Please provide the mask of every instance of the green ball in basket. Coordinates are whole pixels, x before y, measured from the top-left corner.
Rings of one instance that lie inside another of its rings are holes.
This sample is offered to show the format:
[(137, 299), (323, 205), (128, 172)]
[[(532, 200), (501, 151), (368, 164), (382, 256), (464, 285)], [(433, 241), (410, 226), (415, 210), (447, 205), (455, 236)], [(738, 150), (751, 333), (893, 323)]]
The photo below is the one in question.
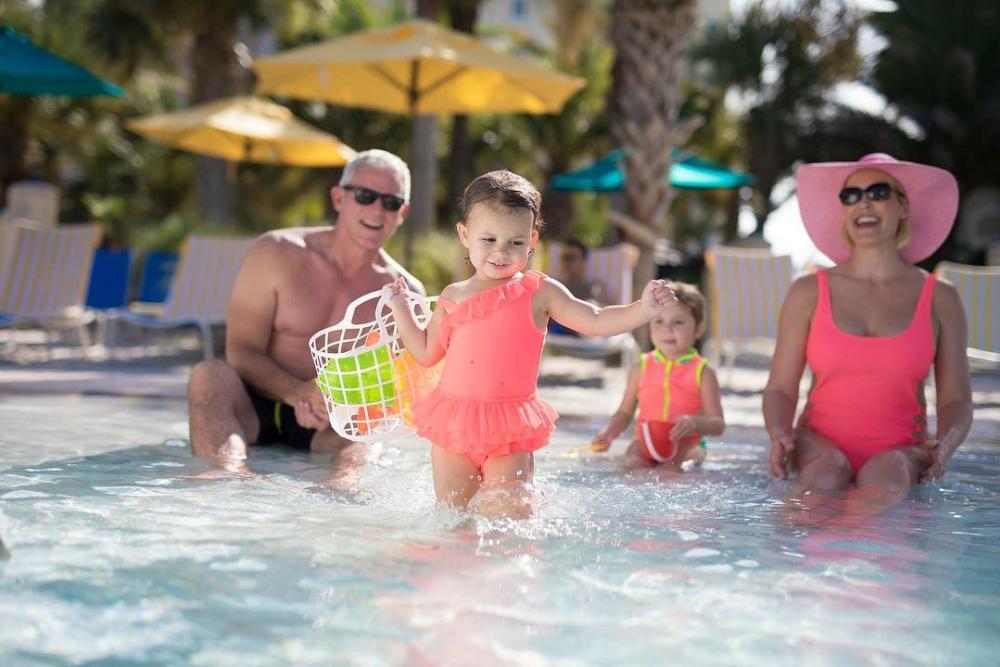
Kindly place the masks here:
[(334, 402), (343, 405), (362, 405), (393, 401), (396, 395), (393, 367), (388, 346), (383, 346), (354, 356), (332, 357), (315, 381), (322, 392)]

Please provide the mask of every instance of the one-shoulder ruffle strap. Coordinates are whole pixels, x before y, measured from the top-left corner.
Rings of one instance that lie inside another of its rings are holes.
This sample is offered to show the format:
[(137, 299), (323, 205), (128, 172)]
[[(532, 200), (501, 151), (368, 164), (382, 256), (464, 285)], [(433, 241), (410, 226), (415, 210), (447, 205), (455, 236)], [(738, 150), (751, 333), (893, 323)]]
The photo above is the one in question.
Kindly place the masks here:
[(535, 271), (530, 271), (525, 273), (519, 278), (478, 293), (456, 304), (446, 301), (446, 318), (445, 323), (449, 326), (453, 326), (474, 320), (490, 314), (503, 304), (534, 293), (539, 287), (544, 275)]
[(536, 395), (526, 399), (466, 399), (450, 396), (438, 390), (433, 392), (413, 405), (414, 419), (418, 434), (452, 451), (461, 451), (482, 446), (492, 451), (509, 443), (536, 443), (538, 448), (545, 445), (554, 427), (559, 415), (552, 406)]

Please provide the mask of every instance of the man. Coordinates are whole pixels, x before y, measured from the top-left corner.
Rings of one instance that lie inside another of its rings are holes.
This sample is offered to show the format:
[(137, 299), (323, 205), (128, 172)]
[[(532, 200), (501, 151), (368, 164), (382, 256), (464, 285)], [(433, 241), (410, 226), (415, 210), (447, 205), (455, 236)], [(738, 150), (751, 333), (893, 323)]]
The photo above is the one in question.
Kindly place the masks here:
[(340, 452), (341, 469), (356, 469), (366, 453), (361, 445), (348, 445), (331, 429), (322, 395), (314, 383), (316, 374), (307, 341), (316, 332), (341, 320), (348, 305), (359, 296), (377, 290), (402, 275), (414, 290), (422, 292), (424, 288), (383, 250), (383, 245), (402, 223), (409, 209), (410, 175), (407, 165), (398, 157), (383, 150), (369, 150), (361, 153), (345, 167), (339, 184), (331, 189), (332, 204), (338, 215), (336, 226), (277, 230), (263, 234), (249, 249), (236, 280), (227, 313), (226, 361), (212, 360), (199, 363), (192, 370), (188, 387), (191, 447), (196, 455), (214, 459), (223, 471), (245, 474), (248, 445), (280, 442), (297, 448)]
[[(587, 269), (586, 263), (589, 255), (589, 248), (577, 239), (568, 239), (560, 244), (561, 248), (559, 260), (559, 278), (574, 297), (599, 305), (604, 305), (600, 298), (600, 287), (587, 279), (586, 273)], [(550, 319), (547, 330), (552, 333), (579, 337), (578, 333)]]

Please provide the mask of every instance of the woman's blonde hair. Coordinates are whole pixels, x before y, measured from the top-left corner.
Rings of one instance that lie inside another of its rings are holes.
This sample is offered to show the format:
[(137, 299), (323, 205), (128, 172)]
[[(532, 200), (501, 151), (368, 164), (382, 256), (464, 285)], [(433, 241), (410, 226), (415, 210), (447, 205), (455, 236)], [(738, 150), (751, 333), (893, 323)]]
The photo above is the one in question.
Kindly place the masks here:
[[(908, 215), (899, 218), (896, 236), (896, 245), (897, 249), (901, 249), (907, 245), (911, 238), (911, 229)], [(901, 203), (906, 207), (908, 212), (908, 199), (905, 191), (896, 179), (886, 173), (889, 182)], [(845, 217), (845, 224), (842, 224), (841, 233), (847, 245), (853, 249), (854, 245), (853, 241), (847, 231), (846, 216)]]

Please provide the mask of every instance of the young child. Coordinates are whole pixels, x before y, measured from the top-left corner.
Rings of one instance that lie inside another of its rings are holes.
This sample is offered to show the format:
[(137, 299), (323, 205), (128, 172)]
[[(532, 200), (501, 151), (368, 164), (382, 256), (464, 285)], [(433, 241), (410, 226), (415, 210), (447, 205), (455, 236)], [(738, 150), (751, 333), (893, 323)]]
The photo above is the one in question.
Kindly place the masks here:
[(548, 318), (587, 335), (605, 336), (629, 331), (649, 321), (675, 300), (664, 281), (649, 281), (638, 301), (626, 306), (598, 307), (574, 297), (561, 283), (535, 271), (523, 272), (539, 236), (541, 195), (529, 181), (504, 169), (485, 174), (472, 181), (464, 192), (457, 232), (475, 272), (469, 279), (449, 285), (442, 292), (426, 329), (417, 327), (398, 282), (386, 287), (401, 342), (419, 363), (429, 366), (446, 359), (439, 387), (412, 406), (417, 433), (432, 442), (432, 465), (436, 498), (463, 509), (482, 488), (474, 508), (486, 515), (516, 517), (530, 515), (530, 488), (533, 478), (533, 452), (546, 444), (558, 416), (554, 409), (536, 395), (537, 375)]
[(721, 435), (725, 428), (717, 376), (692, 345), (705, 331), (705, 298), (695, 286), (684, 283), (669, 283), (679, 302), (659, 313), (650, 323), (650, 337), (656, 349), (642, 355), (639, 362), (630, 371), (623, 399), (607, 425), (595, 438), (591, 451), (606, 451), (617, 436), (625, 430), (632, 418), (637, 402), (639, 407), (636, 435), (626, 453), (629, 463), (643, 465), (667, 464), (679, 470), (685, 461), (700, 463), (704, 458), (703, 435)]

